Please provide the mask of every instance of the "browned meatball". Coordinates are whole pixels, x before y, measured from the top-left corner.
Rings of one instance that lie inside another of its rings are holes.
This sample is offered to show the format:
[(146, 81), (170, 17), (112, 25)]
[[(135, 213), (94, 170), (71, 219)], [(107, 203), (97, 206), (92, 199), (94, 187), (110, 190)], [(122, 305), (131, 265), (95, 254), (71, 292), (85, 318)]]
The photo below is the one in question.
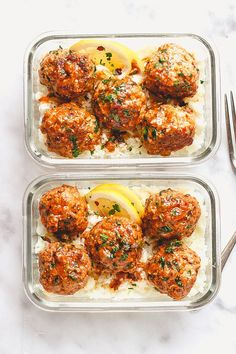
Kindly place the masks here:
[(95, 113), (106, 128), (123, 131), (134, 130), (139, 123), (141, 122), (146, 104), (146, 97), (140, 86), (138, 85), (129, 78), (120, 79), (113, 79), (111, 78), (100, 81), (96, 86), (93, 99)]
[(158, 50), (154, 52), (148, 60), (145, 69), (145, 77), (144, 84), (150, 91), (160, 96), (168, 97), (176, 97), (181, 98), (193, 96), (196, 92), (198, 87), (199, 72), (195, 58), (183, 48), (175, 44), (164, 44), (158, 48)]
[(87, 217), (88, 212), (87, 209), (87, 205), (85, 199), (80, 194), (77, 188), (72, 186), (67, 185), (63, 185), (52, 189), (43, 194), (39, 203), (39, 210), (41, 218), (42, 224), (47, 228), (48, 232), (55, 233), (60, 237), (60, 235), (67, 234), (77, 235), (85, 230), (88, 224)]
[(39, 75), (41, 84), (47, 86), (48, 90), (56, 95), (60, 96), (67, 99), (72, 99), (89, 92), (93, 88), (95, 65), (91, 59), (87, 56), (67, 49), (59, 49), (50, 52), (43, 58), (40, 64)]
[(170, 154), (192, 144), (195, 133), (195, 121), (192, 119), (190, 114), (183, 108), (166, 104), (160, 105), (154, 104), (146, 113), (142, 122), (140, 133), (143, 144), (149, 154), (153, 154), (165, 156), (169, 156)]
[(165, 243), (159, 247), (151, 259), (150, 258), (145, 267), (145, 271), (148, 279), (153, 286), (160, 292), (168, 295), (176, 300), (180, 300), (187, 296), (194, 284), (195, 283), (200, 266), (200, 257), (184, 243), (178, 240), (172, 240)]
[(42, 133), (46, 135), (46, 143), (49, 151), (51, 151), (68, 158), (78, 157), (80, 153), (87, 150), (89, 151), (93, 151), (96, 145), (100, 143), (101, 134), (98, 122), (95, 116), (83, 109), (78, 107), (76, 104), (71, 102), (72, 103), (66, 103), (51, 109), (46, 112), (42, 120), (42, 123), (40, 127)]
[(39, 253), (39, 260), (40, 282), (46, 291), (63, 295), (70, 295), (85, 287), (88, 279), (88, 274), (91, 268), (91, 261), (84, 247), (71, 244), (63, 244), (58, 242), (54, 242), (49, 244), (46, 248)]
[(90, 232), (86, 236), (85, 243), (89, 253), (95, 265), (105, 270), (115, 272), (121, 272), (119, 271), (128, 272), (134, 270), (141, 256), (142, 246), (142, 232), (140, 226), (126, 218), (122, 217), (116, 217), (108, 217), (97, 223)]
[(198, 202), (195, 197), (170, 189), (168, 189), (152, 195), (146, 200), (143, 221), (142, 225), (145, 235), (151, 237), (158, 239), (162, 238), (167, 239), (175, 237), (180, 239), (184, 237), (189, 237), (193, 232), (201, 214), (201, 210)]

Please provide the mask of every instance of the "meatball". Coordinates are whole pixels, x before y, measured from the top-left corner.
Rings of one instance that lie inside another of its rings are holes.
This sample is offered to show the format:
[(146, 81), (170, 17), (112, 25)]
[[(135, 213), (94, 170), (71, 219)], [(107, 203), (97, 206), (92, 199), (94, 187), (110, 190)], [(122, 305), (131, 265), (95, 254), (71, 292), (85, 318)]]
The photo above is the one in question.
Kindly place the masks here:
[(54, 242), (49, 244), (46, 248), (39, 253), (39, 260), (40, 282), (46, 291), (63, 295), (70, 295), (85, 287), (88, 279), (88, 274), (91, 269), (91, 261), (84, 247), (71, 244), (63, 244), (59, 242)]
[(62, 156), (70, 158), (77, 157), (82, 151), (93, 151), (96, 145), (100, 143), (101, 135), (98, 122), (95, 116), (83, 109), (78, 107), (75, 103), (71, 102), (72, 103), (65, 103), (55, 108), (53, 108), (47, 111), (44, 116), (40, 128), (42, 133), (46, 135), (46, 143), (48, 150), (56, 153)]
[(175, 44), (164, 44), (157, 49), (148, 59), (145, 69), (145, 74), (144, 85), (152, 92), (161, 97), (175, 97), (179, 98), (190, 97), (196, 93), (198, 86), (199, 72), (196, 61), (193, 55), (188, 52), (183, 48)]
[(167, 239), (175, 237), (180, 239), (184, 237), (189, 237), (193, 232), (199, 219), (201, 212), (199, 204), (195, 197), (170, 189), (168, 189), (152, 195), (146, 200), (144, 215), (142, 222), (143, 231), (145, 235), (157, 239)]
[(39, 210), (41, 218), (42, 223), (46, 228), (48, 232), (55, 233), (59, 237), (65, 233), (66, 234), (76, 235), (84, 231), (88, 225), (87, 216), (88, 213), (85, 198), (81, 197), (81, 196), (77, 188), (72, 186), (67, 185), (63, 185), (52, 189), (43, 194), (39, 203)]
[(187, 296), (194, 284), (195, 283), (200, 266), (200, 257), (184, 243), (178, 240), (174, 240), (163, 243), (157, 250), (151, 259), (150, 258), (145, 266), (145, 272), (150, 283), (160, 292), (168, 295), (175, 300), (180, 300)]
[(141, 122), (146, 105), (146, 97), (140, 86), (134, 82), (130, 78), (116, 79), (109, 78), (99, 82), (95, 88), (93, 100), (95, 113), (106, 128), (123, 131), (129, 130), (133, 131), (140, 122)]
[(142, 232), (140, 226), (128, 219), (123, 217), (108, 217), (97, 223), (86, 236), (85, 243), (89, 253), (94, 263), (103, 270), (114, 272), (130, 272), (135, 269), (141, 256), (142, 246)]
[(40, 83), (46, 86), (50, 92), (58, 96), (68, 99), (73, 99), (90, 91), (93, 89), (94, 79), (95, 65), (91, 59), (86, 55), (65, 49), (60, 49), (49, 52), (42, 60), (39, 71)]
[(149, 154), (153, 154), (165, 156), (169, 156), (170, 154), (192, 144), (195, 133), (195, 122), (189, 113), (184, 108), (167, 104), (157, 105), (159, 104), (154, 104), (145, 114), (141, 127), (140, 133), (143, 144)]

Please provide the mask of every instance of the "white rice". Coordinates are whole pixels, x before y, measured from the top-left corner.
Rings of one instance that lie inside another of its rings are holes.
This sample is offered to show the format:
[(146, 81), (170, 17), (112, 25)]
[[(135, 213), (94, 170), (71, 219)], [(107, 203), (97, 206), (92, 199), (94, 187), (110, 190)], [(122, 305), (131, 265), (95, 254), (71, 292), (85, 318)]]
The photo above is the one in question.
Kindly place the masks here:
[[(167, 295), (161, 294), (151, 285), (147, 282), (144, 271), (142, 274), (142, 280), (133, 282), (136, 285), (134, 286), (129, 282), (122, 283), (118, 290), (114, 290), (109, 287), (111, 277), (102, 275), (96, 280), (90, 276), (84, 289), (82, 289), (72, 296), (79, 299), (81, 298), (90, 299), (109, 299), (118, 300), (131, 298), (134, 299), (152, 298), (156, 301), (169, 299)], [(201, 295), (205, 293), (208, 285), (207, 277), (209, 278), (208, 270), (209, 262), (209, 258), (207, 254), (207, 237), (206, 233), (207, 221), (208, 216), (204, 198), (199, 191), (192, 188), (179, 187), (174, 189), (184, 193), (190, 194), (196, 197), (199, 202), (201, 209), (201, 216), (198, 222), (195, 230), (191, 237), (184, 239), (184, 242), (200, 256), (201, 260), (201, 266), (195, 283), (190, 293), (186, 298), (188, 300)], [(140, 185), (138, 186), (129, 186), (139, 197), (143, 205), (150, 194), (155, 193), (167, 188), (167, 186), (154, 186)], [(39, 218), (36, 232), (37, 234), (37, 240), (35, 248), (35, 253), (38, 254), (48, 243), (41, 238), (46, 232)], [(103, 218), (96, 215), (89, 209), (89, 215), (88, 219), (89, 223), (88, 229), (92, 227)], [(152, 247), (145, 244), (143, 250), (141, 260), (144, 262), (152, 256)], [(56, 295), (47, 293), (39, 284), (40, 289), (50, 297), (54, 297)], [(80, 189), (80, 193), (84, 195), (90, 190), (88, 189)], [(76, 243), (83, 243), (83, 240), (79, 239), (73, 242)]]
[[(200, 152), (204, 146), (206, 131), (206, 120), (204, 107), (205, 93), (205, 85), (200, 83), (201, 80), (205, 81), (205, 61), (198, 61), (199, 75), (198, 91), (194, 97), (183, 99), (189, 106), (193, 112), (192, 116), (195, 120), (196, 126), (196, 130), (194, 140), (192, 144), (178, 151), (172, 153), (171, 156), (190, 156)], [(114, 159), (128, 157), (126, 158), (148, 157), (152, 157), (155, 155), (149, 155), (144, 147), (142, 147), (141, 139), (131, 137), (123, 143), (118, 144), (118, 145), (113, 152), (109, 152), (102, 148), (102, 146), (108, 139), (104, 133), (102, 139), (102, 144), (96, 147), (93, 154), (91, 155), (90, 151), (83, 152), (76, 158), (79, 159), (87, 158), (96, 159), (108, 159), (112, 158)], [(44, 113), (53, 106), (53, 104), (47, 103), (41, 103), (37, 101), (48, 93), (45, 87), (38, 83), (38, 91), (35, 95), (35, 100), (38, 106), (40, 116), (39, 121), (41, 122)], [(49, 152), (46, 145), (46, 138), (38, 128), (38, 144), (41, 151), (46, 152), (48, 156), (59, 159), (63, 159), (65, 158), (53, 152)], [(88, 99), (86, 108), (91, 109), (91, 101)], [(140, 81), (140, 74), (137, 78), (134, 74), (134, 81)], [(144, 57), (144, 54), (139, 56)]]

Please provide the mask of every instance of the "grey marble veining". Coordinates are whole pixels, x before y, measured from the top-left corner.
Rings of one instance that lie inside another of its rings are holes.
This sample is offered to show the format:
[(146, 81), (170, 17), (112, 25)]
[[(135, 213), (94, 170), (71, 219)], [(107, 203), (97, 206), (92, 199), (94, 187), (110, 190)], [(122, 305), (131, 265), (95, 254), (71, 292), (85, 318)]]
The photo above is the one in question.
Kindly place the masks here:
[[(56, 314), (43, 312), (34, 307), (26, 298), (23, 289), (21, 278), (22, 229), (21, 210), (23, 192), (30, 181), (46, 171), (35, 165), (25, 150), (23, 139), (22, 59), (26, 47), (31, 40), (41, 32), (60, 29), (73, 30), (83, 33), (140, 32), (186, 32), (205, 33), (215, 41), (219, 51), (222, 67), (222, 91), (236, 87), (235, 49), (236, 45), (236, 1), (201, 1), (195, 2), (179, 0), (171, 2), (148, 0), (98, 1), (64, 0), (50, 1), (42, 0), (38, 3), (28, 0), (8, 0), (1, 9), (2, 19), (0, 23), (1, 33), (1, 51), (0, 62), (1, 66), (0, 105), (0, 178), (1, 183), (0, 204), (0, 233), (1, 237), (0, 258), (0, 354), (24, 353), (29, 354), (64, 354), (79, 353), (88, 354), (103, 353), (170, 354), (222, 352), (232, 354), (236, 353), (236, 300), (235, 291), (236, 251), (232, 256), (224, 270), (221, 289), (215, 302), (201, 311), (190, 313), (94, 314)], [(217, 186), (221, 202), (222, 230), (222, 246), (226, 243), (236, 226), (234, 203), (236, 199), (236, 176), (232, 173), (228, 158), (224, 119), (222, 113), (222, 144), (215, 157), (203, 165), (192, 170), (208, 178)]]

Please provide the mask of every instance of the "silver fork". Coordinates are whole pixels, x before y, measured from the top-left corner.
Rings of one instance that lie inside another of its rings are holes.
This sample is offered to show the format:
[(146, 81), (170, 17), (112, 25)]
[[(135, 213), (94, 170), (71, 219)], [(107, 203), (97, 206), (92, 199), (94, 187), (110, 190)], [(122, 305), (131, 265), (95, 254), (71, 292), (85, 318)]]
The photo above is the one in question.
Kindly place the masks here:
[[(225, 93), (225, 111), (226, 123), (227, 133), (229, 152), (230, 159), (232, 166), (235, 172), (236, 170), (236, 113), (233, 93), (230, 90), (230, 110), (227, 96)], [(223, 270), (224, 267), (236, 243), (236, 232), (235, 232), (224, 249), (221, 255), (221, 269)]]
[(233, 167), (236, 172), (236, 113), (235, 108), (234, 99), (232, 91), (230, 91), (230, 110), (227, 96), (225, 93), (225, 111), (226, 123), (227, 133), (229, 152), (230, 160)]

